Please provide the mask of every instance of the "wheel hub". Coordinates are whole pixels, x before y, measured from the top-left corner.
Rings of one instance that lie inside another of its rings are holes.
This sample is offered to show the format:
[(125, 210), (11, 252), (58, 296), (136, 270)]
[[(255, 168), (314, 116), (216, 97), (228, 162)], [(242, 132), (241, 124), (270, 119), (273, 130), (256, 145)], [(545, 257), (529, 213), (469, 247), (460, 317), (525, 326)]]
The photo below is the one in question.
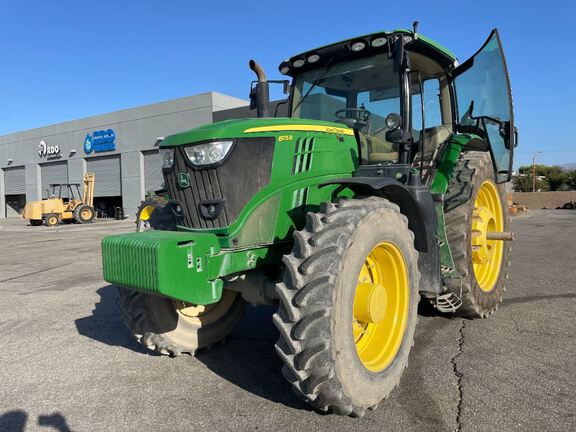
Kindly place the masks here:
[(474, 211), (472, 219), (472, 248), (473, 262), (476, 264), (484, 264), (491, 260), (494, 254), (495, 248), (494, 240), (488, 240), (487, 237), (488, 233), (495, 232), (496, 228), (496, 223), (495, 218), (491, 210), (486, 207), (476, 207)]
[(386, 291), (382, 285), (377, 283), (363, 282), (358, 284), (356, 296), (354, 304), (354, 317), (358, 320), (363, 322), (378, 323), (383, 320), (386, 307), (387, 299)]
[(215, 322), (230, 310), (236, 298), (237, 293), (229, 290), (224, 290), (220, 301), (216, 303), (207, 305), (197, 305), (178, 300), (173, 300), (176, 311), (180, 317), (185, 321), (196, 326), (204, 326)]

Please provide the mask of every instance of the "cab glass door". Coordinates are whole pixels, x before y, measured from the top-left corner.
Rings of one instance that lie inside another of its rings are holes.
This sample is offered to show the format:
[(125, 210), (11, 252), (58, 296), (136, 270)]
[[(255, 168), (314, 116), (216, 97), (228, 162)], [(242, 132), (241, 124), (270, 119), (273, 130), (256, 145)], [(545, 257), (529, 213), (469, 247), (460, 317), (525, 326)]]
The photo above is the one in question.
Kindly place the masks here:
[(454, 70), (453, 74), (459, 119), (458, 122), (463, 130), (477, 129), (480, 135), (489, 143), (498, 182), (509, 181), (512, 170), (512, 155), (515, 137), (513, 119), (513, 107), (508, 73), (500, 41), (497, 30), (493, 30), (488, 39), (482, 47), (476, 54)]

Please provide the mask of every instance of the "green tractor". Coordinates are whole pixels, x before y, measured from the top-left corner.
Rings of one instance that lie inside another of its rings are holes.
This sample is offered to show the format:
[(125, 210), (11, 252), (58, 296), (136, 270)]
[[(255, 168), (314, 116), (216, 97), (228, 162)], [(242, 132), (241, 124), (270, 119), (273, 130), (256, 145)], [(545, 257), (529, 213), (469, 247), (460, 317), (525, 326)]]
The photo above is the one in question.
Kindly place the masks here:
[(510, 180), (514, 148), (517, 141), (509, 79), (498, 33), (495, 29), (479, 51), (460, 66), (451, 51), (417, 33), (416, 22), (413, 29), (374, 33), (308, 51), (282, 62), (278, 70), (292, 81), (282, 81), (288, 94), (288, 118), (273, 118), (268, 99), (270, 82), (255, 61), (249, 64), (259, 78), (251, 85), (251, 103), (259, 118), (222, 121), (166, 137), (160, 145), (167, 198), (144, 202), (139, 212), (139, 232), (109, 236), (102, 241), (104, 280), (120, 287), (119, 303), (129, 328), (141, 345), (163, 354), (195, 353), (224, 339), (242, 318), (246, 304), (277, 304), (273, 320), (280, 334), (275, 347), (283, 362), (282, 373), (297, 395), (318, 410), (357, 417), (376, 407), (399, 382), (413, 344), (418, 305), (421, 295), (442, 313), (471, 318), (483, 318), (496, 311), (506, 286), (511, 234), (503, 184)]

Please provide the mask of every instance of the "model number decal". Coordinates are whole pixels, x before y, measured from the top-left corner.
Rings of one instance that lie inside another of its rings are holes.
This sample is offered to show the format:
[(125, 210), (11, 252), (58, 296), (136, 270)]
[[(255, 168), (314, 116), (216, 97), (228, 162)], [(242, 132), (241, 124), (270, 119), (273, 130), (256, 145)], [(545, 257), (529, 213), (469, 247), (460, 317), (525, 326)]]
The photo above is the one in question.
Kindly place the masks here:
[(278, 137), (278, 141), (280, 142), (285, 141), (291, 141), (293, 140), (293, 136), (291, 135), (282, 135)]

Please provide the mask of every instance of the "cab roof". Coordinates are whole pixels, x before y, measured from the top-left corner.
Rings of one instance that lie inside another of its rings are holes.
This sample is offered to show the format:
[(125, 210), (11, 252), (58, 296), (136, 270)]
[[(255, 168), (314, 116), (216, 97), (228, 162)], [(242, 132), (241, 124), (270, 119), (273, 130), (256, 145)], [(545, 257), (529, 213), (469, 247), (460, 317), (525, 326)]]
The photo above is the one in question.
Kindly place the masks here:
[[(330, 58), (338, 57), (347, 58), (355, 56), (363, 57), (369, 54), (375, 54), (379, 52), (388, 52), (388, 46), (390, 39), (397, 35), (405, 35), (411, 38), (407, 45), (408, 49), (419, 52), (435, 59), (446, 68), (452, 68), (457, 60), (456, 56), (444, 46), (418, 33), (416, 39), (412, 30), (402, 29), (398, 29), (391, 31), (382, 31), (352, 38), (303, 52), (284, 61), (279, 65), (279, 69), (282, 74), (290, 76), (295, 76), (306, 70), (312, 69), (316, 68), (324, 63)], [(363, 43), (365, 47), (357, 51), (354, 50), (353, 45), (362, 44)], [(374, 41), (379, 39), (388, 41), (376, 47)], [(310, 63), (310, 58), (317, 60)]]

